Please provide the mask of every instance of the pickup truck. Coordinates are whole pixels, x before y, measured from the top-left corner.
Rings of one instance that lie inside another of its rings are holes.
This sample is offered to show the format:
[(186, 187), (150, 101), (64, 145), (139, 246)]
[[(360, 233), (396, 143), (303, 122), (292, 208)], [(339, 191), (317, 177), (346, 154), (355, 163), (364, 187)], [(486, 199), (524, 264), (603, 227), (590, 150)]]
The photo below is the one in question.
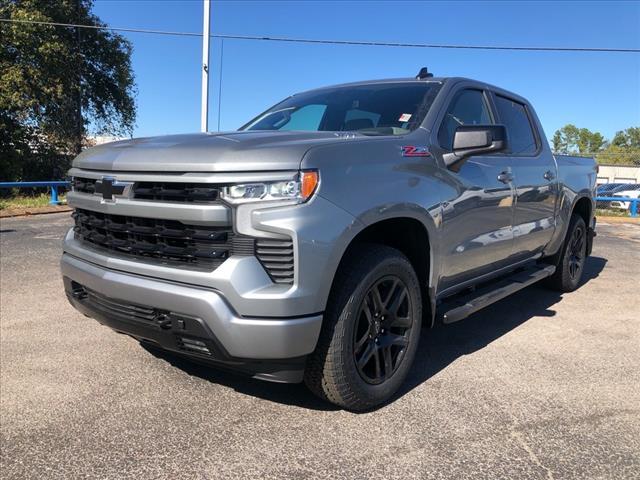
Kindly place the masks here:
[(76, 224), (65, 236), (61, 267), (67, 297), (78, 311), (145, 344), (209, 364), (277, 382), (304, 382), (316, 395), (350, 411), (368, 410), (389, 401), (405, 379), (416, 354), (421, 330), (437, 322), (452, 323), (539, 280), (565, 293), (578, 288), (595, 233), (594, 199), (597, 171), (593, 159), (553, 156), (533, 107), (523, 97), (482, 82), (461, 78), (436, 78), (423, 68), (417, 77), (362, 82), (317, 89), (290, 96), (234, 132), (190, 134), (125, 140), (90, 148), (75, 158), (71, 172), (73, 188), (68, 197)]

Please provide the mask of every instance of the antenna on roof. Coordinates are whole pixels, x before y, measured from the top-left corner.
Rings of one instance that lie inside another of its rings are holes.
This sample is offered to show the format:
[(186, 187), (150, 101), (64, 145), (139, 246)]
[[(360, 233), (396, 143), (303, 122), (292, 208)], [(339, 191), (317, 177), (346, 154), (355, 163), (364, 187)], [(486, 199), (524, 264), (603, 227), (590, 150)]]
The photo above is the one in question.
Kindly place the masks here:
[(433, 74), (428, 72), (428, 68), (426, 67), (422, 67), (416, 77), (416, 79), (422, 79), (429, 78), (433, 77)]

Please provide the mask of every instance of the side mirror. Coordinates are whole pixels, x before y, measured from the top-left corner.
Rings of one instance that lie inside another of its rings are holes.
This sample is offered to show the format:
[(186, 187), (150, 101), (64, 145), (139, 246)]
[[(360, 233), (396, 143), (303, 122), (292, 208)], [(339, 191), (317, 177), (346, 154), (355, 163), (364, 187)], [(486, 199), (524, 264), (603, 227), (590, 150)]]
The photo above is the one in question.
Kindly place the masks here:
[(507, 138), (505, 125), (464, 125), (457, 128), (454, 134), (453, 145), (453, 151), (443, 155), (443, 160), (448, 168), (453, 169), (460, 166), (462, 161), (470, 156), (503, 151), (507, 149)]

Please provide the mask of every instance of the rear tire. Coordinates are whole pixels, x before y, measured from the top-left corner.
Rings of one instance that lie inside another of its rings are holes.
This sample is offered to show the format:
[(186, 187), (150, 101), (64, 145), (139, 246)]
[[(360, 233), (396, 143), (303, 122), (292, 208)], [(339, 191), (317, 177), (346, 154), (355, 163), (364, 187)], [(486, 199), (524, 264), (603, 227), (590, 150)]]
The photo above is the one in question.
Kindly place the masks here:
[(546, 282), (550, 288), (563, 292), (570, 292), (575, 290), (579, 286), (584, 269), (587, 253), (587, 231), (585, 222), (581, 216), (574, 213), (571, 218), (566, 237), (561, 250), (560, 257), (557, 264), (555, 273)]
[(399, 251), (386, 246), (364, 244), (358, 247), (357, 253), (344, 261), (336, 276), (325, 314), (323, 325), (317, 347), (308, 360), (304, 379), (310, 390), (320, 397), (348, 410), (357, 411), (367, 410), (382, 404), (391, 398), (405, 380), (415, 356), (420, 334), (422, 315), (422, 305), (420, 285), (416, 274), (407, 258)]

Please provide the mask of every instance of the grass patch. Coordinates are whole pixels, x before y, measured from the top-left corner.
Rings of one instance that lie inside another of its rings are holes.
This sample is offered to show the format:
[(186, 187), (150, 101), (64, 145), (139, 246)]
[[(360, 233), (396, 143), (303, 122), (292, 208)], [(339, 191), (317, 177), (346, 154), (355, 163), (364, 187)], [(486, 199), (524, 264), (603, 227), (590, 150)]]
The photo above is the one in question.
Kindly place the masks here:
[(621, 217), (630, 217), (630, 212), (629, 210), (617, 209), (596, 209), (595, 214), (597, 216)]
[[(49, 206), (50, 196), (47, 192), (42, 194), (31, 196), (18, 196), (0, 199), (0, 210), (3, 210), (11, 208), (17, 209), (18, 208), (23, 208), (44, 207)], [(64, 195), (59, 195), (59, 199), (63, 204), (67, 203)]]

